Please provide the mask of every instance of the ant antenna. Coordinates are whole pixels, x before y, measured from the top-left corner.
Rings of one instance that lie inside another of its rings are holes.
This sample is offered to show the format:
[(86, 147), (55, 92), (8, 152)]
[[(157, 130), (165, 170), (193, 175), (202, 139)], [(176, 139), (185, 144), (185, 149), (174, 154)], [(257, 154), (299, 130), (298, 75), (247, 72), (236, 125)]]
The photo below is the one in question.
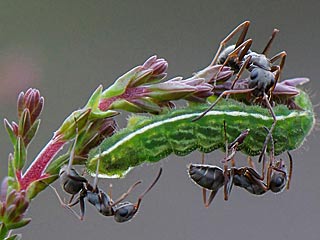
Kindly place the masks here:
[(293, 170), (293, 162), (291, 154), (290, 154), (288, 150), (287, 152), (289, 159), (290, 166), (289, 167), (289, 173), (288, 177), (287, 186), (286, 185), (287, 190), (289, 190), (290, 184), (291, 179)]
[(140, 195), (136, 204), (135, 203), (135, 208), (138, 209), (142, 200), (143, 197), (152, 189), (159, 179), (162, 173), (162, 167), (161, 167), (157, 176), (155, 179), (147, 189)]

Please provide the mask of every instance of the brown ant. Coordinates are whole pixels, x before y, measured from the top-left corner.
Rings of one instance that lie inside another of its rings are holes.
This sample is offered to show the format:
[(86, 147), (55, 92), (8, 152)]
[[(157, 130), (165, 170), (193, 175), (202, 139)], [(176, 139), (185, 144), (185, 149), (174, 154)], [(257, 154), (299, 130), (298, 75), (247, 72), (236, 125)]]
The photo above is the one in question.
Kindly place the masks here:
[[(72, 162), (74, 158), (75, 147), (77, 140), (77, 135), (76, 137), (70, 155), (69, 164), (62, 167), (59, 173), (60, 182), (64, 191), (72, 195), (71, 198), (67, 204), (62, 200), (57, 191), (53, 186), (49, 185), (55, 192), (62, 206), (63, 206), (70, 210), (81, 220), (83, 220), (85, 212), (85, 198), (91, 204), (95, 206), (100, 213), (105, 216), (114, 216), (115, 222), (125, 222), (131, 220), (138, 210), (140, 206), (142, 199), (153, 187), (159, 179), (162, 172), (162, 168), (160, 168), (158, 175), (150, 185), (138, 198), (137, 203), (122, 202), (137, 185), (141, 183), (140, 180), (135, 183), (121, 196), (116, 200), (112, 200), (111, 195), (111, 188), (109, 194), (109, 195), (97, 187), (98, 177), (99, 160), (98, 162), (93, 186), (87, 180), (87, 179), (79, 175), (77, 171), (72, 166)], [(80, 216), (71, 208), (72, 207), (80, 203)], [(72, 203), (73, 197), (78, 195), (76, 199)]]
[[(277, 120), (270, 101), (273, 91), (280, 77), (281, 72), (284, 66), (287, 53), (283, 51), (270, 58), (266, 57), (275, 36), (280, 30), (274, 29), (272, 34), (266, 46), (261, 54), (253, 51), (250, 48), (252, 44), (252, 39), (245, 39), (250, 23), (249, 21), (245, 21), (234, 29), (231, 33), (220, 42), (219, 48), (213, 60), (210, 65), (211, 66), (218, 64), (222, 64), (220, 71), (226, 66), (230, 67), (236, 74), (236, 76), (232, 83), (231, 88), (222, 92), (213, 104), (204, 112), (193, 120), (194, 121), (198, 120), (211, 110), (212, 110), (217, 103), (225, 96), (227, 97), (234, 94), (248, 94), (254, 97), (254, 101), (258, 101), (263, 102), (270, 112), (273, 118), (273, 123), (270, 129), (270, 133), (267, 135), (262, 152), (266, 152), (267, 143), (269, 140), (277, 121)], [(250, 73), (246, 88), (233, 89), (237, 81), (246, 68)], [(224, 48), (228, 41), (230, 41), (237, 32), (241, 32), (236, 44)], [(274, 65), (274, 62), (280, 59), (280, 65)], [(216, 86), (216, 82), (214, 82), (214, 91)], [(259, 162), (262, 160), (259, 157)]]

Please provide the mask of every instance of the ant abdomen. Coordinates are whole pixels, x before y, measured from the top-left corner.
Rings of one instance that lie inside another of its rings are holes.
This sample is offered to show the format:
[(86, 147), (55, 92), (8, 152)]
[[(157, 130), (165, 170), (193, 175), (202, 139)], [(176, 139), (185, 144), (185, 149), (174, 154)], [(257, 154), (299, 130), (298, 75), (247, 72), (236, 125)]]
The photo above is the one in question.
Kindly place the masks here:
[(214, 166), (199, 164), (190, 164), (188, 169), (188, 173), (190, 177), (194, 182), (200, 186), (209, 190), (215, 190), (215, 191), (222, 187), (224, 183), (224, 176), (223, 171), (221, 168)]
[[(223, 50), (218, 57), (217, 62), (217, 64), (224, 64), (230, 53), (235, 49), (235, 45), (230, 45)], [(235, 58), (231, 58), (227, 63), (226, 66), (229, 66), (235, 73), (239, 72), (240, 68), (240, 66), (237, 62)]]
[(80, 176), (75, 169), (72, 168), (69, 170), (67, 165), (66, 165), (61, 168), (59, 173), (60, 181), (61, 184), (63, 189), (68, 193), (71, 194), (76, 194), (82, 190), (84, 185), (87, 181), (84, 177)]

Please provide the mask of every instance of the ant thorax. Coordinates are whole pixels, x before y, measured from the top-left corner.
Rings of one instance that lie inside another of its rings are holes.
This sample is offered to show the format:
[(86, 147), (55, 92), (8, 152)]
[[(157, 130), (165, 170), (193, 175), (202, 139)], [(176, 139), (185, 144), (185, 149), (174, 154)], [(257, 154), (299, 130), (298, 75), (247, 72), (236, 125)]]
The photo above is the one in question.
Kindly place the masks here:
[(249, 68), (248, 66), (249, 71), (253, 68), (257, 68), (255, 67), (261, 68), (267, 71), (271, 71), (271, 67), (272, 65), (270, 61), (264, 54), (260, 54), (255, 52), (251, 52), (244, 56), (244, 62), (248, 57), (252, 58), (250, 60)]

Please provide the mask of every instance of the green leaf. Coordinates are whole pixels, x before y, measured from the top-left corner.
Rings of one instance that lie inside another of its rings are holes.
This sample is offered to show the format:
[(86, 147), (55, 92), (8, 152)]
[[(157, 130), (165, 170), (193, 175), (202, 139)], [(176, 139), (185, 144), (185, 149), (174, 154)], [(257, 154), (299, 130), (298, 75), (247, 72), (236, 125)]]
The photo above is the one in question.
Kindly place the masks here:
[(31, 124), (30, 114), (29, 109), (24, 109), (24, 110), (19, 120), (19, 135), (24, 136), (25, 132), (30, 128)]
[(4, 123), (5, 127), (10, 139), (12, 144), (15, 145), (16, 145), (17, 139), (17, 138), (14, 132), (12, 127), (8, 121), (6, 120), (8, 119), (4, 119)]
[(0, 222), (0, 239), (5, 239), (5, 237), (6, 237), (8, 233), (8, 229), (3, 222)]
[(27, 153), (26, 154), (26, 149), (23, 141), (21, 137), (18, 137), (18, 140), (15, 147), (14, 152), (14, 167), (16, 170), (20, 170), (24, 167), (26, 159)]
[(102, 99), (107, 98), (109, 98), (123, 94), (129, 85), (133, 78), (134, 79), (136, 77), (137, 73), (138, 72), (142, 69), (141, 68), (140, 66), (134, 68), (120, 77), (115, 81), (113, 85), (112, 85), (102, 93), (101, 97)]
[(36, 197), (38, 193), (39, 193), (45, 189), (45, 188), (49, 186), (49, 184), (53, 182), (59, 177), (58, 174), (56, 174), (40, 180), (32, 182), (27, 189), (27, 195), (26, 195), (28, 199), (32, 199)]
[(24, 141), (26, 148), (28, 145), (34, 137), (36, 134), (40, 125), (41, 120), (39, 119), (37, 120), (36, 120), (29, 130), (26, 133), (24, 137)]
[(13, 156), (11, 152), (8, 157), (8, 176), (14, 178), (15, 178), (15, 174), (13, 162)]
[(20, 234), (16, 234), (14, 235), (13, 235), (7, 238), (4, 239), (6, 240), (18, 240), (22, 239), (22, 235)]
[(30, 218), (25, 218), (20, 221), (16, 223), (13, 223), (7, 224), (7, 228), (10, 229), (15, 229), (23, 227), (29, 223), (30, 223), (32, 219)]
[(94, 92), (91, 96), (86, 105), (85, 108), (98, 109), (99, 103), (101, 98), (102, 90), (103, 88), (101, 84)]
[(69, 159), (70, 153), (68, 152), (58, 157), (51, 162), (50, 163), (48, 167), (47, 167), (45, 172), (51, 175), (57, 175), (59, 173), (60, 169), (63, 165), (67, 164), (67, 163)]
[(98, 110), (100, 111), (95, 111), (90, 113), (89, 119), (90, 121), (99, 119), (103, 119), (111, 117), (113, 117), (120, 114), (119, 112), (112, 110), (102, 111)]
[(56, 133), (54, 134), (57, 135), (62, 135), (64, 140), (70, 140), (74, 138), (76, 133), (76, 128), (78, 128), (78, 131), (81, 132), (81, 130), (85, 127), (88, 122), (88, 119), (90, 115), (91, 111), (91, 109), (85, 109), (85, 108), (73, 112), (63, 123)]

